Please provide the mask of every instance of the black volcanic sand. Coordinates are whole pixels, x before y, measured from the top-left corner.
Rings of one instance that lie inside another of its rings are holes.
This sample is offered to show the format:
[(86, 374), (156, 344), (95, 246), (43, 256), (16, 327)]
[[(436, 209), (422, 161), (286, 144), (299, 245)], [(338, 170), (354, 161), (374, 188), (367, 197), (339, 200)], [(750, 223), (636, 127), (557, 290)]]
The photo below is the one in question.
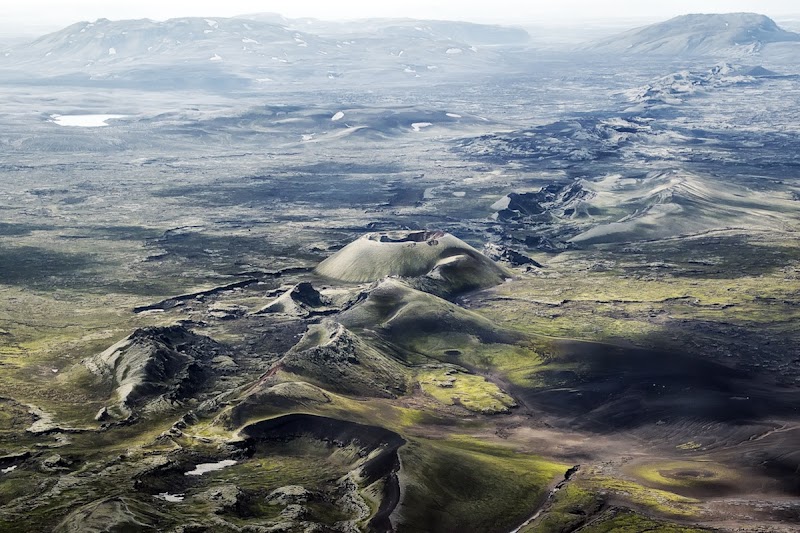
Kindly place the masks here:
[[(686, 482), (684, 487), (671, 486), (667, 489), (692, 497), (720, 496), (734, 493), (747, 494), (767, 490), (800, 496), (800, 425), (780, 421), (796, 419), (800, 406), (800, 389), (777, 385), (774, 377), (733, 368), (703, 359), (698, 355), (570, 340), (556, 340), (550, 345), (555, 355), (536, 374), (560, 385), (530, 388), (504, 383), (515, 398), (531, 411), (545, 414), (549, 423), (567, 430), (578, 430), (599, 436), (628, 435), (643, 443), (662, 460), (672, 457), (690, 459), (694, 456), (709, 457), (736, 470), (742, 469), (753, 474), (737, 479), (711, 480), (702, 468), (670, 470), (662, 473), (665, 478)], [(681, 449), (679, 444), (698, 441), (697, 450)], [(571, 371), (558, 367), (572, 362)]]
[(635, 428), (642, 425), (681, 419), (741, 424), (770, 417), (788, 417), (800, 414), (800, 389), (777, 386), (772, 379), (704, 360), (696, 355), (571, 340), (553, 341), (552, 347), (556, 353), (551, 363), (577, 365), (579, 370), (548, 369), (547, 363), (538, 373), (546, 381), (557, 381), (563, 385), (557, 388), (531, 389), (517, 387), (515, 392), (528, 406), (565, 418), (575, 427), (600, 432), (610, 432)]

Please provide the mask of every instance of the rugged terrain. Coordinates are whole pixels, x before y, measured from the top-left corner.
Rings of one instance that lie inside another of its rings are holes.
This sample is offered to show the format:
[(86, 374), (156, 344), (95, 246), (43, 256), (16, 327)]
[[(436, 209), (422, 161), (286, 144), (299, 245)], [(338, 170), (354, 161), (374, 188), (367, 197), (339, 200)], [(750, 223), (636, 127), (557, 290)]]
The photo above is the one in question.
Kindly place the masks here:
[[(703, 46), (660, 58), (647, 47), (620, 54), (599, 42), (586, 49), (541, 52), (517, 29), (428, 21), (369, 21), (358, 27), (256, 15), (238, 18), (84, 22), (10, 50), (1, 58), (0, 343), (0, 529), (6, 531), (389, 531), (606, 532), (795, 531), (800, 525), (800, 332), (800, 155), (799, 42), (768, 19), (740, 15), (675, 21), (615, 38), (615, 43), (650, 35), (680, 44), (687, 28), (704, 36)], [(769, 46), (730, 47), (730, 24)], [(91, 115), (97, 128), (61, 125), (77, 116)]]

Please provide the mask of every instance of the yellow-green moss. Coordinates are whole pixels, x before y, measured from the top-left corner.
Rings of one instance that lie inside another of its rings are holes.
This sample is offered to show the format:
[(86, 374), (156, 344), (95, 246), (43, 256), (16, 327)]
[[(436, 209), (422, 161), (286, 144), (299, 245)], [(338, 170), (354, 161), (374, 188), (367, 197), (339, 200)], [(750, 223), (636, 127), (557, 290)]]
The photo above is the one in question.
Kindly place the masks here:
[(482, 377), (470, 374), (454, 369), (446, 369), (438, 368), (422, 370), (418, 373), (418, 379), (423, 391), (445, 405), (461, 405), (471, 411), (488, 414), (506, 412), (516, 404), (512, 398), (501, 390), (498, 386)]
[(735, 472), (719, 464), (707, 461), (667, 461), (663, 462), (637, 464), (627, 469), (630, 474), (648, 484), (661, 488), (676, 490), (683, 488), (698, 488), (714, 486), (735, 482), (740, 476)]
[(644, 506), (656, 512), (667, 515), (682, 516), (697, 516), (699, 500), (679, 495), (665, 490), (650, 488), (632, 481), (604, 476), (593, 476), (586, 479), (586, 486), (600, 494), (610, 493), (629, 501), (634, 504)]

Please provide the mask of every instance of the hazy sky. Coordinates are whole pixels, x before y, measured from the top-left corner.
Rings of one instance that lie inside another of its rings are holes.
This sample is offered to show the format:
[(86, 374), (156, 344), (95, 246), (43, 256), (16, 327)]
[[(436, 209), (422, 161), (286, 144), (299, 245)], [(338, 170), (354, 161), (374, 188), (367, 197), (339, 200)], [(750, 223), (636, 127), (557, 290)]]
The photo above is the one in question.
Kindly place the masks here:
[(29, 26), (41, 27), (60, 27), (80, 20), (137, 18), (163, 19), (182, 16), (228, 16), (257, 12), (275, 12), (291, 17), (308, 16), (327, 19), (347, 19), (363, 17), (402, 17), (451, 19), (528, 24), (539, 22), (562, 22), (571, 18), (594, 19), (631, 18), (666, 18), (684, 13), (753, 11), (773, 16), (800, 13), (800, 7), (796, 0), (671, 0), (667, 1), (633, 0), (375, 0), (196, 0), (190, 1), (150, 0), (0, 0), (5, 5), (2, 9), (2, 25), (5, 29)]

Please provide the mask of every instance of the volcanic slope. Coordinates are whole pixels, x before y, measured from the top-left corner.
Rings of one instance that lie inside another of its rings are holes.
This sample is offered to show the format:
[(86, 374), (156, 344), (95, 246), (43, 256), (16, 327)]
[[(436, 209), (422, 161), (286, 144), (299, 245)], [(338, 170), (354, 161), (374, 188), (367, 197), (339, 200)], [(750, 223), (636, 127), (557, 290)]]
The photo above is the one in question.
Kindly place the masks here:
[(336, 392), (360, 396), (395, 397), (404, 393), (406, 389), (406, 376), (408, 372), (398, 361), (386, 356), (351, 333), (342, 325), (329, 319), (319, 324), (311, 324), (303, 337), (272, 369), (282, 380), (300, 377), (305, 380)]
[(389, 276), (414, 279), (411, 283), (432, 292), (444, 295), (452, 295), (471, 290), (493, 286), (502, 282), (509, 275), (504, 269), (466, 243), (450, 234), (438, 231), (400, 232), (371, 233), (364, 235), (318, 265), (316, 273), (334, 280), (355, 283), (375, 282)]
[(729, 184), (723, 189), (706, 178), (686, 171), (655, 171), (641, 177), (627, 177), (611, 175), (584, 185), (590, 196), (584, 203), (585, 210), (600, 216), (589, 215), (583, 222), (591, 221), (595, 226), (569, 239), (574, 243), (626, 242), (644, 239), (654, 239), (701, 233), (706, 231), (745, 227), (766, 230), (777, 228), (786, 231), (797, 227), (799, 221), (793, 201), (788, 194), (782, 195), (751, 190), (736, 184)]
[(162, 410), (174, 407), (176, 403), (193, 396), (203, 390), (210, 380), (227, 366), (228, 371), (236, 366), (230, 357), (228, 348), (208, 337), (196, 334), (181, 326), (140, 329), (101, 353), (83, 361), (82, 365), (104, 385), (114, 387), (113, 399), (117, 402), (101, 410), (97, 417), (99, 421), (112, 416), (130, 416), (137, 410)]

